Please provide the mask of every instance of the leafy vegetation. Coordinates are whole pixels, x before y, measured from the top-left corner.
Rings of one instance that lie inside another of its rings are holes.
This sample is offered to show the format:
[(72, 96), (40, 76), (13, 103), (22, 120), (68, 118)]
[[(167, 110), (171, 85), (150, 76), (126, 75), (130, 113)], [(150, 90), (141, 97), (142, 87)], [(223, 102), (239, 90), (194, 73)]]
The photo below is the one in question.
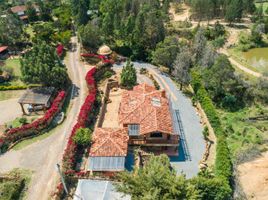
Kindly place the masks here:
[(27, 83), (35, 83), (42, 84), (46, 86), (52, 86), (58, 88), (63, 88), (67, 86), (69, 82), (69, 80), (66, 68), (57, 55), (54, 48), (44, 42), (39, 42), (33, 46), (33, 49), (25, 55), (21, 61), (22, 80)]
[(76, 132), (76, 133), (73, 138), (73, 141), (78, 145), (84, 146), (88, 146), (90, 144), (91, 140), (92, 130), (91, 130), (88, 128), (79, 128)]
[(143, 168), (139, 168), (135, 167), (134, 172), (124, 172), (119, 175), (119, 180), (122, 182), (117, 185), (117, 190), (126, 194), (130, 194), (132, 199), (154, 199), (158, 200), (167, 199), (207, 200), (210, 199), (225, 200), (230, 199), (231, 195), (231, 190), (227, 182), (224, 182), (222, 179), (214, 177), (211, 173), (201, 173), (196, 177), (192, 179), (186, 179), (184, 175), (176, 175), (176, 172), (170, 168), (169, 158), (165, 155), (158, 156), (152, 156), (146, 163)]
[(27, 185), (29, 184), (30, 178), (30, 172), (28, 171), (16, 169), (15, 169), (6, 175), (7, 178), (1, 179), (0, 182), (0, 199), (7, 200), (12, 200), (16, 199), (17, 200), (21, 200), (25, 197), (25, 193), (27, 189)]
[(121, 85), (128, 88), (132, 88), (137, 83), (137, 79), (136, 70), (133, 65), (130, 61), (129, 59), (126, 64), (123, 68), (121, 73), (120, 80)]

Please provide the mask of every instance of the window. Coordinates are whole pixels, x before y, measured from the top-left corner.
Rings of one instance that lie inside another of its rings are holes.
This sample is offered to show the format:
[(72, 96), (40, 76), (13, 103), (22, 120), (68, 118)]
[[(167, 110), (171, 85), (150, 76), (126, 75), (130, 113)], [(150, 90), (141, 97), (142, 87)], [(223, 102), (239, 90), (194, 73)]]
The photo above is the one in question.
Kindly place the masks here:
[(160, 99), (155, 97), (153, 97), (151, 101), (153, 106), (160, 107), (161, 105)]
[(162, 138), (162, 133), (160, 132), (154, 132), (156, 133), (151, 133), (150, 136), (152, 138)]
[(140, 135), (139, 134), (140, 130), (140, 126), (137, 124), (130, 124), (132, 125), (128, 125), (128, 132), (130, 136)]

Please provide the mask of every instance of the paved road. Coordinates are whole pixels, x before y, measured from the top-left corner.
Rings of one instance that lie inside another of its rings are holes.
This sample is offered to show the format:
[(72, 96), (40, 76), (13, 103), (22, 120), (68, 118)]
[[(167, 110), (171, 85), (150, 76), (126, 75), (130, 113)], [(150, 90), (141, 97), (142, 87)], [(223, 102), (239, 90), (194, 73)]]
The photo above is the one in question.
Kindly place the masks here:
[[(80, 108), (84, 101), (87, 91), (84, 79), (86, 71), (84, 67), (79, 62), (78, 57), (79, 53), (77, 50), (70, 52), (66, 64), (71, 78), (76, 87), (80, 88), (80, 94), (71, 100), (70, 109), (67, 117), (62, 125), (56, 128), (55, 133), (43, 140), (28, 146), (21, 150), (17, 151), (12, 150), (0, 156), (0, 172), (6, 172), (15, 168), (24, 168), (33, 170), (33, 174), (28, 193), (27, 199), (32, 200), (47, 200), (55, 188), (56, 184), (57, 176), (55, 165), (61, 162), (62, 155), (73, 126), (79, 113)], [(76, 43), (77, 39), (73, 37), (71, 42)]]
[[(179, 146), (179, 157), (171, 157), (171, 162), (172, 166), (176, 169), (178, 173), (182, 172), (185, 173), (187, 178), (193, 177), (197, 174), (199, 170), (198, 166), (201, 159), (205, 151), (205, 142), (202, 135), (202, 131), (203, 129), (200, 123), (200, 119), (195, 110), (190, 99), (188, 98), (180, 91), (178, 89), (170, 77), (162, 73), (154, 66), (150, 64), (142, 63), (138, 62), (134, 62), (134, 66), (138, 69), (144, 67), (148, 69), (154, 76), (162, 88), (165, 89), (170, 98), (173, 105), (173, 110), (179, 110), (183, 128), (184, 135), (180, 136), (185, 139), (185, 143)], [(188, 152), (186, 152), (181, 148), (186, 145)], [(186, 158), (186, 154), (189, 154), (190, 160)], [(115, 65), (115, 67), (123, 67), (120, 65)]]

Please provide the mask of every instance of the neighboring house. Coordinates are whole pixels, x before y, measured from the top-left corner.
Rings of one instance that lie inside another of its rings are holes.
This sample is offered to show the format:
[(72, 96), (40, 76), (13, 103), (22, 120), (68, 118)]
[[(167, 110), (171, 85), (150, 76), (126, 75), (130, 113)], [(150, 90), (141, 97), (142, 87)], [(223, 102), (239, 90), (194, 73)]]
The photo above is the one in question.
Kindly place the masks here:
[(74, 200), (131, 200), (131, 198), (129, 195), (125, 195), (115, 190), (114, 182), (102, 180), (81, 179), (79, 179), (75, 194), (73, 197)]
[[(11, 11), (15, 14), (17, 14), (21, 20), (25, 21), (28, 20), (28, 17), (26, 13), (27, 9), (27, 6), (25, 5), (19, 5), (21, 6), (17, 6), (11, 7)], [(39, 7), (37, 5), (33, 5), (34, 9), (35, 8), (37, 15), (39, 15), (40, 11)]]
[(118, 111), (118, 122), (119, 126), (116, 128), (112, 128), (96, 127), (92, 139), (93, 143), (90, 149), (89, 158), (88, 170), (92, 172), (97, 171), (110, 172), (121, 171), (125, 169), (125, 162), (128, 151), (128, 145), (135, 146), (140, 146), (144, 151), (151, 152), (155, 154), (159, 154), (164, 153), (171, 156), (175, 156), (178, 155), (179, 136), (174, 123), (173, 116), (173, 111), (171, 103), (167, 97), (165, 91), (161, 90), (156, 90), (155, 87), (145, 84), (141, 84), (134, 87), (133, 90), (124, 90), (122, 96)]

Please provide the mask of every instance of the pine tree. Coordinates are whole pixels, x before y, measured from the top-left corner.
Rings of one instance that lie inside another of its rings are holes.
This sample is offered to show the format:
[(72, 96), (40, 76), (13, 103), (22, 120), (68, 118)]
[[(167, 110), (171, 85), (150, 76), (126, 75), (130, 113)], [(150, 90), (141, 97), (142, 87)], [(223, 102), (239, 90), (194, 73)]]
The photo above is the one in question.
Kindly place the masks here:
[(123, 67), (121, 74), (121, 85), (128, 88), (132, 88), (135, 84), (136, 86), (137, 80), (136, 69), (134, 68), (132, 63), (128, 60), (126, 64), (127, 65)]

